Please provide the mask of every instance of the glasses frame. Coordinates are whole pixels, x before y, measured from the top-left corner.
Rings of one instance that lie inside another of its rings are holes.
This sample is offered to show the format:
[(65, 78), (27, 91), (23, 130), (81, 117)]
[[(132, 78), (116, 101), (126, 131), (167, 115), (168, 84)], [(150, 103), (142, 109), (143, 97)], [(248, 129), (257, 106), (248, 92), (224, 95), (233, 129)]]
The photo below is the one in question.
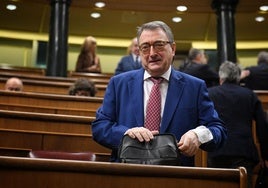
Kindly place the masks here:
[[(152, 46), (153, 46), (154, 51), (158, 52), (163, 51), (166, 45), (168, 44), (172, 44), (174, 42), (168, 41), (156, 41), (152, 43), (144, 43), (140, 45), (139, 44), (139, 49), (142, 54), (149, 54)], [(157, 46), (158, 45), (160, 46)]]

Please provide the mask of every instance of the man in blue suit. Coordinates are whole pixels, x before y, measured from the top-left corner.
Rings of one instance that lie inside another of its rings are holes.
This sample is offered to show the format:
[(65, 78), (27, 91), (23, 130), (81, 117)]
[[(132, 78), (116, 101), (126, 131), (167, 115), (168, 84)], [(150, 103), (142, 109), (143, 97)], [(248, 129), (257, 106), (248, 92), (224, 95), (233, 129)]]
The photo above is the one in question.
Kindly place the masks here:
[[(156, 134), (163, 133), (171, 133), (175, 135), (178, 141), (177, 144), (182, 155), (181, 162), (183, 166), (194, 166), (194, 156), (200, 148), (207, 151), (213, 151), (222, 146), (226, 139), (226, 130), (215, 109), (212, 102), (209, 98), (205, 82), (202, 80), (180, 72), (172, 68), (173, 58), (175, 54), (176, 46), (172, 32), (166, 24), (160, 21), (154, 21), (142, 25), (138, 30), (137, 36), (139, 46), (143, 69), (135, 70), (131, 71), (112, 77), (107, 87), (102, 106), (96, 111), (96, 119), (92, 124), (93, 137), (95, 141), (107, 147), (112, 149), (112, 161), (118, 161), (117, 150), (123, 135), (127, 134), (131, 137), (140, 141), (150, 141)], [(161, 122), (160, 129), (151, 131), (144, 127), (144, 121), (146, 114), (145, 109), (146, 109), (150, 91), (153, 84), (149, 77), (162, 77), (164, 79), (160, 86), (161, 94)]]
[(130, 54), (123, 57), (122, 57), (117, 66), (115, 71), (115, 75), (132, 70), (139, 69), (142, 67), (141, 64), (139, 54), (139, 48), (136, 36), (134, 39), (133, 37), (130, 47)]

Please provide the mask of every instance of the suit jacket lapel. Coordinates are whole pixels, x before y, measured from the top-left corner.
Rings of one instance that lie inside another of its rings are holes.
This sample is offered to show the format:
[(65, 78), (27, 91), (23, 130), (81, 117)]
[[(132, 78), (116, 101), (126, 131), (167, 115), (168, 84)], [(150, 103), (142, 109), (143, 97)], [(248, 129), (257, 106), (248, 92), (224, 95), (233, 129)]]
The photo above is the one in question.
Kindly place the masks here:
[(168, 91), (165, 104), (164, 111), (162, 119), (162, 123), (161, 125), (160, 132), (165, 132), (168, 127), (177, 107), (178, 106), (181, 99), (182, 92), (185, 84), (183, 80), (182, 81), (181, 76), (180, 74), (176, 74), (174, 70), (172, 70), (170, 77), (168, 88)]
[[(167, 98), (166, 99), (164, 110), (164, 115), (162, 118), (162, 122), (160, 132), (165, 132), (165, 131), (168, 127), (178, 105), (181, 98), (182, 92), (185, 84), (181, 78), (180, 74), (176, 74), (174, 70), (172, 70), (169, 82)], [(143, 126), (144, 124), (144, 101), (143, 96), (144, 98), (143, 89), (143, 78), (144, 70), (140, 69), (136, 74), (131, 77), (128, 83), (129, 94), (130, 98), (130, 103), (134, 110), (134, 114), (127, 114), (130, 115), (134, 115), (138, 126)]]
[(142, 69), (140, 69), (137, 73), (133, 74), (132, 78), (130, 79), (128, 83), (129, 93), (131, 105), (132, 105), (134, 110), (134, 114), (128, 114), (130, 115), (134, 115), (136, 119), (137, 123), (137, 125), (142, 126), (143, 126), (144, 118), (144, 110), (143, 87), (143, 78), (144, 70)]

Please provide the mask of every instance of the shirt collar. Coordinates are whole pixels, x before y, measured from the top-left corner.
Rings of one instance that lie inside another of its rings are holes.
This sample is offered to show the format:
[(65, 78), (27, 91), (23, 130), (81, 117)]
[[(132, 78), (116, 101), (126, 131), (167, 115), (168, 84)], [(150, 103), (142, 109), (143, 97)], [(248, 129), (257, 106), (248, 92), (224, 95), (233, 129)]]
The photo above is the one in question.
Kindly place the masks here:
[(133, 53), (132, 52), (132, 56), (135, 62), (136, 58), (137, 57), (138, 57), (138, 61), (140, 61), (140, 57)]
[[(171, 65), (168, 70), (163, 74), (160, 76), (163, 78), (168, 81), (169, 81), (170, 76), (171, 72)], [(144, 73), (144, 80), (146, 80), (152, 76), (145, 70)]]

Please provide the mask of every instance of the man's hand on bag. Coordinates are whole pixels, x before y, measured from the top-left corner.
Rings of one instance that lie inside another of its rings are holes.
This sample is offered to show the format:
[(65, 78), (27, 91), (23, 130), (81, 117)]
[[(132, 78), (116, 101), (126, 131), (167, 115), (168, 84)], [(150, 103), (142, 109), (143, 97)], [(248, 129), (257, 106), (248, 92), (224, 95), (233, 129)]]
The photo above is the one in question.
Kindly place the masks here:
[(141, 142), (145, 141), (148, 142), (152, 139), (153, 139), (154, 136), (153, 135), (159, 134), (159, 131), (151, 131), (143, 127), (135, 127), (130, 129), (129, 129), (125, 132), (125, 136), (126, 134), (128, 135), (132, 138), (136, 138)]

